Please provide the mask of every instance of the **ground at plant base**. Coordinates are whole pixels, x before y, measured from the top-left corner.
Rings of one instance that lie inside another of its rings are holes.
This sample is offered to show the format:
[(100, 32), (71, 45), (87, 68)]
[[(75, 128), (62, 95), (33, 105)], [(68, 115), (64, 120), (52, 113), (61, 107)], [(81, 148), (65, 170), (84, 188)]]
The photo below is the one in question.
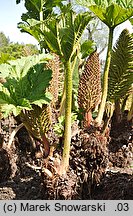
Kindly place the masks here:
[[(132, 165), (133, 157), (133, 147), (132, 138), (133, 136), (132, 125), (128, 123), (124, 120), (122, 124), (113, 127), (107, 141), (107, 145), (102, 148), (96, 145), (100, 139), (105, 145), (105, 141), (98, 133), (98, 139), (94, 133), (90, 133), (84, 130), (80, 135), (75, 135), (72, 140), (70, 163), (70, 170), (65, 178), (57, 176), (52, 180), (43, 172), (44, 158), (36, 158), (31, 150), (31, 141), (25, 129), (24, 128), (19, 131), (10, 149), (7, 149), (6, 145), (13, 130), (17, 124), (13, 117), (0, 121), (0, 143), (4, 142), (4, 147), (0, 149), (0, 200), (34, 200), (57, 199), (66, 199), (111, 200), (119, 200), (117, 199), (129, 200), (133, 200), (133, 163)], [(95, 151), (90, 150), (92, 148), (97, 148), (96, 159), (95, 156)], [(86, 160), (91, 157), (90, 161)], [(38, 170), (34, 168), (38, 166)], [(88, 141), (90, 145), (88, 148)], [(107, 146), (107, 152), (105, 151)], [(82, 138), (83, 140), (81, 145)]]

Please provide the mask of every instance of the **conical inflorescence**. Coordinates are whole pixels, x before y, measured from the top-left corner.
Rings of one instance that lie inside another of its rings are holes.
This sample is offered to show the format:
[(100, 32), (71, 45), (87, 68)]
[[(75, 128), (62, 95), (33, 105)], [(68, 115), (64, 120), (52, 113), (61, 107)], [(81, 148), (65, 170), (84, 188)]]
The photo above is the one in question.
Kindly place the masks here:
[(23, 123), (32, 136), (38, 140), (43, 143), (45, 152), (44, 151), (46, 158), (49, 154), (50, 149), (49, 142), (47, 139), (46, 134), (50, 128), (50, 127), (52, 123), (52, 114), (51, 109), (49, 105), (46, 104), (42, 106), (42, 108), (38, 107), (40, 106), (33, 105), (33, 110), (22, 112), (20, 116)]
[(96, 52), (98, 51), (94, 51), (88, 58), (86, 62), (84, 70), (80, 78), (79, 85), (78, 96), (78, 100), (79, 108), (82, 109), (85, 114), (85, 118), (86, 122), (88, 122), (86, 126), (89, 126), (92, 116), (91, 114), (93, 109), (97, 106), (100, 101), (101, 91), (101, 76), (100, 67), (99, 54)]

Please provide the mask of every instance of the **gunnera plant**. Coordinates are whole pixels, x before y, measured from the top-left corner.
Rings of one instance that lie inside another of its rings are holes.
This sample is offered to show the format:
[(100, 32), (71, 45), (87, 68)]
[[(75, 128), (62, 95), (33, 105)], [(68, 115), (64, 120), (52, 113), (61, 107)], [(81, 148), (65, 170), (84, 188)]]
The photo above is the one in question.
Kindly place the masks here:
[(49, 153), (49, 143), (46, 136), (46, 133), (51, 123), (50, 103), (51, 99), (51, 94), (47, 90), (50, 84), (50, 80), (52, 79), (52, 72), (50, 69), (46, 69), (46, 64), (49, 60), (53, 58), (50, 54), (39, 54), (41, 55), (24, 57), (20, 59), (9, 61), (8, 64), (0, 64), (0, 70), (1, 74), (0, 75), (5, 81), (4, 83), (0, 83), (0, 100), (1, 112), (5, 118), (12, 113), (16, 116), (20, 116), (22, 122), (32, 136), (40, 141), (44, 146), (45, 151), (44, 155), (47, 157)]

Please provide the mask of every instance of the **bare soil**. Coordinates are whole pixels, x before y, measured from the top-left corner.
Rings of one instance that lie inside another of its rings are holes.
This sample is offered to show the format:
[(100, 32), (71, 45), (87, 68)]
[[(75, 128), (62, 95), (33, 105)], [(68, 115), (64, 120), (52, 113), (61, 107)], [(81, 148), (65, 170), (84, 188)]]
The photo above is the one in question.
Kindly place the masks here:
[[(56, 174), (52, 179), (45, 174), (42, 167), (50, 168), (52, 172), (53, 162), (54, 161), (45, 159), (40, 154), (40, 148), (29, 136), (25, 128), (20, 129), (15, 138), (10, 148), (7, 147), (11, 133), (16, 127), (18, 122), (12, 117), (6, 119), (2, 119), (0, 123), (0, 200), (33, 200), (56, 199), (91, 199), (95, 200), (99, 199), (104, 200), (119, 200), (117, 199), (129, 200), (133, 199), (133, 130), (131, 123), (128, 123), (125, 119), (119, 124), (113, 125), (110, 132), (105, 137), (98, 131), (93, 128), (86, 130), (81, 130), (72, 137), (70, 161), (70, 168), (68, 174), (64, 177), (60, 177)], [(51, 134), (50, 136), (51, 142), (57, 142), (58, 150), (54, 151), (54, 156), (60, 158), (61, 152), (58, 137), (57, 139)], [(33, 150), (35, 145), (37, 150)]]

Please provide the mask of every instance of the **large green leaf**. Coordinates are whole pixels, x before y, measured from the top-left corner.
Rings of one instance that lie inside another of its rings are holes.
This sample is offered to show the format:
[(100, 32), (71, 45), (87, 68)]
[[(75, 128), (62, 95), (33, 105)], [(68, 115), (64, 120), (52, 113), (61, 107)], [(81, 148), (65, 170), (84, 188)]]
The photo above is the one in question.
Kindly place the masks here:
[[(52, 71), (49, 69), (45, 69), (44, 66), (44, 62), (46, 63), (48, 59), (51, 59), (52, 57), (51, 55), (41, 54), (43, 55), (35, 56), (31, 56), (19, 59), (12, 61), (9, 62), (9, 65), (6, 64), (0, 65), (1, 76), (5, 78), (6, 76), (6, 82), (2, 84), (0, 84), (0, 103), (3, 107), (6, 103), (7, 104), (10, 110), (7, 113), (11, 111), (15, 114), (16, 112), (17, 114), (23, 109), (29, 110), (32, 109), (32, 104), (35, 104), (41, 107), (43, 103), (44, 104), (49, 104), (51, 99), (51, 96), (46, 90), (52, 77)], [(6, 73), (5, 74), (5, 70), (7, 69)]]
[(61, 15), (60, 17), (59, 15), (58, 19), (51, 19), (45, 23), (45, 25), (44, 29), (42, 33), (47, 44), (50, 50), (66, 60), (68, 60), (73, 55), (77, 48), (79, 44), (82, 34), (85, 29), (85, 28), (89, 22), (92, 18), (88, 13), (79, 14), (75, 16), (73, 16), (73, 14), (68, 12), (68, 13), (65, 17), (65, 26), (63, 21), (62, 23)]
[(133, 3), (130, 1), (123, 1), (117, 0), (111, 1), (107, 0), (101, 1), (100, 0), (96, 1), (88, 1), (82, 0), (84, 1), (77, 1), (81, 4), (87, 7), (103, 22), (110, 28), (112, 27), (114, 28), (118, 25), (129, 19), (129, 18), (133, 16)]
[(38, 29), (38, 33), (39, 32), (43, 35), (44, 39), (47, 44), (49, 49), (53, 52), (60, 56), (62, 56), (62, 52), (60, 43), (61, 37), (60, 39), (59, 26), (59, 21), (58, 19), (54, 19), (53, 18), (51, 19), (46, 21), (48, 22), (45, 22), (44, 27), (44, 28), (43, 32), (40, 32), (40, 28)]
[(0, 67), (0, 77), (6, 78), (7, 77), (10, 75), (10, 78), (16, 77), (14, 78), (19, 79), (25, 76), (30, 68), (39, 63), (46, 63), (48, 59), (49, 60), (53, 58), (53, 56), (49, 54), (41, 54), (37, 55), (24, 57), (22, 57), (19, 59), (8, 61), (8, 64), (1, 64)]
[(24, 22), (19, 22), (18, 24), (18, 28), (19, 28), (21, 32), (25, 32), (30, 34), (31, 35), (39, 42), (41, 41), (40, 34), (38, 34), (38, 30), (36, 28), (37, 25), (40, 25), (40, 21), (36, 20), (32, 18), (33, 19), (28, 19)]
[[(37, 65), (36, 65), (32, 68), (31, 68), (26, 77), (28, 82), (30, 86), (28, 89), (25, 89), (25, 93), (28, 99), (31, 103), (35, 103), (33, 102), (39, 100), (43, 101), (42, 100), (46, 101), (46, 103), (48, 102), (50, 95), (46, 95), (45, 96), (44, 91), (49, 85), (49, 83), (52, 77), (52, 72), (49, 68), (49, 70), (44, 70), (44, 66), (43, 64), (39, 64)], [(29, 94), (27, 94), (27, 90), (29, 89)]]
[(133, 9), (130, 9), (124, 8), (116, 4), (111, 4), (110, 6), (106, 8), (102, 8), (101, 6), (96, 6), (98, 5), (91, 6), (89, 7), (92, 12), (94, 12), (97, 17), (109, 27), (113, 27), (114, 28), (118, 25), (124, 22), (129, 19), (129, 18), (133, 16)]
[[(50, 51), (54, 52), (62, 58), (66, 59), (67, 60), (73, 55), (76, 50), (80, 40), (83, 32), (89, 22), (92, 18), (89, 13), (84, 13), (76, 15), (73, 11), (70, 4), (63, 6), (61, 12), (62, 13), (57, 16), (49, 17), (43, 21), (43, 28), (41, 28), (42, 24), (42, 23), (37, 20), (33, 19), (28, 19), (27, 18), (26, 23), (19, 23), (19, 28), (21, 28), (21, 31), (26, 31), (37, 39), (41, 45), (45, 44), (45, 47), (42, 48), (44, 48), (48, 47)], [(66, 11), (65, 13), (63, 12)]]
[(109, 81), (108, 96), (108, 100), (116, 100), (121, 98), (126, 95), (126, 94), (130, 88), (132, 83), (133, 83), (133, 35), (131, 35), (126, 29), (124, 30), (123, 30), (114, 48), (113, 49), (111, 63), (109, 73)]
[(88, 7), (94, 5), (101, 6), (105, 8), (111, 5), (112, 4), (117, 4), (123, 7), (128, 8), (132, 8), (133, 6), (133, 1), (131, 0), (76, 0), (76, 2), (84, 6)]
[[(27, 11), (26, 13), (22, 14), (22, 20), (25, 21), (28, 19), (26, 18), (33, 18), (39, 20), (40, 20), (40, 12), (43, 11), (43, 19), (46, 19), (49, 15), (53, 14), (53, 10), (56, 6), (61, 8), (63, 5), (62, 0), (49, 0), (51, 1), (47, 0), (25, 0), (25, 7)], [(66, 0), (64, 0), (65, 3)]]

